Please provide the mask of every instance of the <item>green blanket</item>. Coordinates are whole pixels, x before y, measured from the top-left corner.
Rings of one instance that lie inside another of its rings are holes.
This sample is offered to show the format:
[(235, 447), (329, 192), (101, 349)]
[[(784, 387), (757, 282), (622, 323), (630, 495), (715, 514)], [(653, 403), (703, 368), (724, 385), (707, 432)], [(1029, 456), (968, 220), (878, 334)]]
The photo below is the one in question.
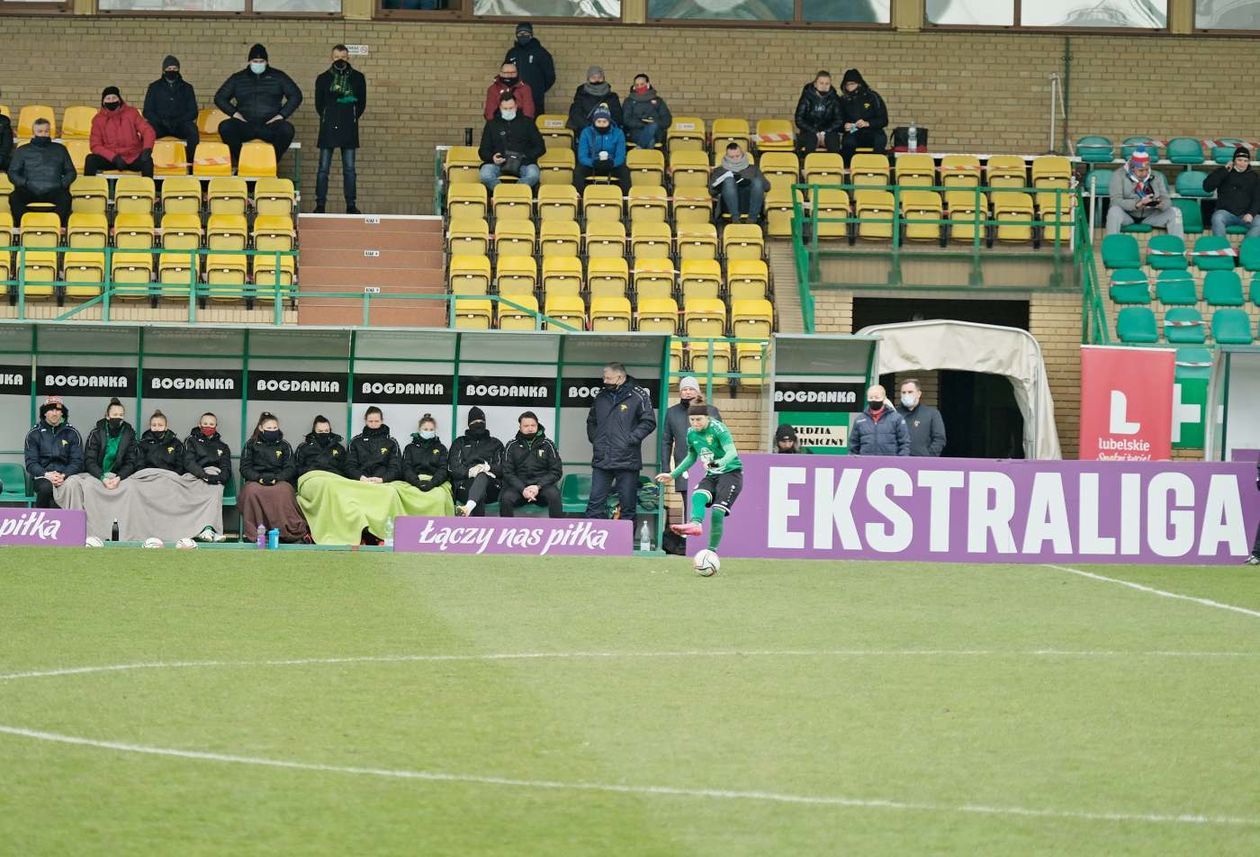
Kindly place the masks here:
[(310, 471), (299, 478), (297, 496), (298, 504), (309, 525), (313, 540), (318, 544), (360, 544), (364, 528), (379, 538), (385, 538), (388, 524), (395, 517), (402, 515), (448, 516), (453, 514), (453, 499), (447, 484), (426, 493), (404, 482), (366, 483), (323, 471)]
[[(397, 493), (403, 510), (399, 514), (413, 516), (452, 516), (454, 512), (454, 504), (449, 481), (429, 491), (422, 491), (406, 482), (394, 482), (389, 484)], [(422, 475), (420, 479), (427, 479)]]

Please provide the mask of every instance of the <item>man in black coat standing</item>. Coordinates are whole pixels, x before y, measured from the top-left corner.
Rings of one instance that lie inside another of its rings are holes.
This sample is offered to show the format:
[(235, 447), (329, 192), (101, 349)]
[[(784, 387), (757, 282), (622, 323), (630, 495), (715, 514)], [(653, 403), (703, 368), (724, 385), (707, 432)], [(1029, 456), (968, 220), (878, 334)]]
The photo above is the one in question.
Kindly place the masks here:
[(317, 175), (315, 213), (325, 213), (329, 174), (334, 149), (340, 149), (343, 177), (343, 185), (347, 214), (357, 214), (356, 154), (359, 143), (358, 122), (366, 108), (367, 88), (365, 76), (350, 65), (348, 48), (341, 43), (332, 48), (331, 66), (317, 77), (315, 84), (315, 107), (320, 119), (318, 144), (320, 153)]
[(230, 117), (219, 124), (219, 136), (229, 147), (234, 167), (238, 161), (241, 147), (244, 142), (257, 139), (273, 144), (278, 162), (295, 137), (295, 129), (289, 120), (302, 103), (302, 91), (285, 72), (270, 66), (266, 47), (256, 43), (249, 52), (248, 67), (230, 76), (218, 90), (214, 99), (215, 106)]
[(182, 78), (179, 59), (169, 54), (163, 61), (163, 76), (149, 85), (143, 104), (142, 115), (152, 127), (157, 137), (174, 137), (185, 140), (187, 159), (190, 163), (194, 160), (196, 148), (199, 142), (198, 113), (198, 103), (193, 86)]
[(627, 375), (624, 365), (610, 362), (603, 370), (603, 389), (597, 396), (588, 414), (587, 423), (588, 439), (593, 446), (592, 483), (586, 514), (586, 518), (601, 519), (608, 517), (608, 499), (615, 486), (623, 520), (633, 520), (636, 513), (640, 471), (642, 467), (642, 441), (656, 429), (657, 423), (649, 392)]
[(515, 33), (515, 43), (505, 54), (504, 63), (516, 64), (520, 80), (530, 87), (536, 116), (545, 112), (545, 96), (555, 83), (556, 75), (552, 56), (534, 36), (532, 24), (528, 22), (522, 22), (517, 25)]
[(929, 457), (939, 457), (946, 445), (946, 432), (939, 409), (921, 403), (921, 390), (917, 380), (911, 378), (903, 381), (899, 387), (900, 398), (896, 408), (903, 418), (909, 431), (910, 445), (910, 456)]

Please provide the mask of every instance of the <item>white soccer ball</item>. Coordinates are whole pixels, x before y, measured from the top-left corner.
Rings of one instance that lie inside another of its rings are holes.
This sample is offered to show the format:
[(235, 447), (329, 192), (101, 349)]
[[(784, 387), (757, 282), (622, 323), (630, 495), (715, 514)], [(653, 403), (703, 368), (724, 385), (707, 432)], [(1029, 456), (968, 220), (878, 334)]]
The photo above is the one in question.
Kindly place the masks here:
[(694, 569), (698, 575), (706, 577), (716, 574), (720, 568), (720, 560), (717, 554), (711, 550), (705, 549), (696, 554), (693, 561)]
[(150, 549), (159, 549), (164, 547), (164, 543), (159, 539), (155, 537), (152, 537), (145, 540), (143, 544), (143, 548)]
[(104, 546), (103, 540), (95, 536), (88, 536), (85, 542), (85, 546), (89, 548), (100, 548)]

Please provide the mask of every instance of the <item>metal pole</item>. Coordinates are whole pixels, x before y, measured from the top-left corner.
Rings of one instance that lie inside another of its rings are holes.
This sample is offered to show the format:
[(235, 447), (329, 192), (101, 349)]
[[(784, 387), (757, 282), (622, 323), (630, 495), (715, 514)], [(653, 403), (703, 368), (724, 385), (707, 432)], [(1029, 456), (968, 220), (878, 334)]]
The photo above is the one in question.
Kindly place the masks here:
[(1056, 104), (1058, 97), (1058, 90), (1060, 78), (1056, 72), (1049, 75), (1050, 83), (1050, 110), (1049, 139), (1048, 152), (1053, 154), (1056, 150), (1055, 146), (1056, 126)]

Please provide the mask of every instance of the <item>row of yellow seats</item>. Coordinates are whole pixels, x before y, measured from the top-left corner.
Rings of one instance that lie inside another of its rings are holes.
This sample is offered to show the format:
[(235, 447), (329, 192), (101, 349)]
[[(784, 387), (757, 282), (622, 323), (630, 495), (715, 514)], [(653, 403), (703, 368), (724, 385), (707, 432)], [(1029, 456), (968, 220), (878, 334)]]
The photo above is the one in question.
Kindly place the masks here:
[[(112, 229), (104, 214), (76, 211), (70, 217), (66, 231), (66, 246), (75, 249), (103, 248), (111, 244), (118, 249), (135, 250), (151, 249), (156, 246), (155, 239), (160, 234), (162, 248), (170, 250), (196, 250), (203, 245), (210, 250), (244, 250), (250, 247), (262, 251), (291, 251), (295, 245), (296, 235), (292, 218), (288, 215), (262, 216), (255, 218), (252, 230), (243, 214), (211, 214), (203, 228), (200, 214), (165, 213), (160, 231), (150, 213), (126, 213), (115, 215)], [(21, 247), (54, 249), (61, 245), (61, 226), (59, 216), (50, 212), (29, 212), (23, 216), (19, 231)], [(9, 217), (7, 213), (0, 220), (0, 228)]]
[(632, 292), (640, 299), (661, 297), (708, 298), (728, 297), (732, 300), (766, 299), (770, 286), (768, 266), (761, 259), (728, 261), (725, 272), (717, 260), (703, 259), (684, 260), (677, 271), (668, 259), (646, 259), (636, 262), (633, 268), (621, 257), (597, 257), (589, 259), (585, 265), (576, 257), (543, 257), (540, 270), (537, 260), (526, 256), (500, 256), (493, 269), (487, 256), (453, 256), (448, 271), (450, 293), (465, 295), (487, 295), (495, 285), (500, 296), (532, 295), (540, 290), (547, 296), (571, 296), (585, 293), (594, 296), (626, 296)]
[[(34, 121), (42, 118), (50, 123), (52, 136), (64, 140), (90, 138), (92, 121), (99, 111), (99, 107), (88, 105), (78, 105), (67, 107), (63, 113), (60, 127), (57, 122), (56, 112), (52, 106), (33, 104), (20, 107), (14, 133), (20, 139), (29, 139), (33, 134)], [(198, 123), (202, 140), (219, 141), (218, 128), (219, 122), (229, 118), (215, 107), (199, 110)], [(0, 114), (12, 119), (12, 114), (6, 105), (0, 105)]]
[[(152, 153), (155, 177), (172, 177), (187, 176), (191, 170), (193, 176), (230, 176), (234, 174), (227, 145), (221, 142), (203, 140), (197, 147), (195, 161), (189, 163), (185, 142), (165, 136), (156, 141)], [(248, 141), (242, 145), (235, 174), (243, 178), (276, 177), (277, 169), (274, 147), (262, 141)], [(86, 159), (91, 150), (88, 139), (62, 139), (77, 171), (83, 173)], [(30, 138), (22, 138), (18, 143), (28, 142)]]
[[(67, 298), (88, 299), (100, 294), (106, 282), (106, 265), (110, 266), (110, 279), (119, 298), (150, 298), (155, 271), (163, 294), (170, 296), (181, 294), (186, 298), (190, 284), (205, 282), (211, 285), (244, 285), (251, 277), (251, 271), (244, 255), (217, 255), (210, 258), (204, 272), (189, 264), (191, 258), (185, 254), (163, 254), (155, 260), (150, 254), (116, 253), (107, 264), (106, 253), (98, 251), (75, 251), (65, 253), (59, 263), (58, 254), (51, 251), (30, 251), (15, 259), (6, 252), (0, 252), (0, 279), (16, 283), (20, 279), (27, 283), (23, 293), (29, 298), (40, 299), (54, 297), (56, 287), (63, 287)], [(254, 257), (252, 280), (260, 291), (275, 286), (278, 276), (281, 287), (291, 286), (294, 278), (294, 266), (292, 257), (283, 258), (278, 266), (273, 258)]]
[[(730, 305), (719, 299), (697, 298), (686, 301), (681, 312), (673, 298), (639, 299), (636, 310), (625, 296), (592, 296), (588, 315), (586, 301), (579, 295), (548, 295), (541, 311), (548, 319), (576, 329), (587, 329), (588, 318), (592, 329), (612, 332), (635, 330), (676, 335), (680, 332), (689, 337), (725, 337), (729, 328), (733, 337), (744, 339), (768, 339), (773, 329), (773, 306), (766, 300), (737, 300)], [(489, 329), (495, 316), (500, 320), (500, 329), (505, 315), (518, 324), (529, 318), (529, 329), (533, 329), (539, 307), (535, 296), (518, 295), (509, 299), (511, 303), (475, 297), (459, 297), (454, 302), (454, 321), (456, 327)]]
[[(753, 145), (763, 151), (793, 151), (795, 127), (790, 119), (759, 119), (754, 129), (747, 119), (728, 117), (714, 119), (710, 128), (704, 118), (696, 116), (673, 116), (671, 124), (666, 132), (666, 147), (671, 151), (705, 150), (711, 140), (715, 152), (731, 141), (739, 143), (746, 151)], [(563, 114), (541, 114), (535, 121), (542, 136), (549, 141), (572, 142), (573, 132), (566, 127), (567, 116)]]
[[(496, 225), (493, 241), (495, 255), (535, 256), (540, 249), (542, 257), (555, 256), (624, 257), (628, 248), (635, 258), (676, 258), (680, 261), (693, 258), (718, 259), (719, 243), (716, 226), (708, 222), (680, 225), (674, 235), (667, 223), (637, 224), (628, 243), (625, 225), (618, 221), (596, 221), (587, 223), (584, 234), (573, 221), (547, 221), (536, 231), (532, 221), (508, 221)], [(468, 255), (491, 255), (491, 235), (488, 224), (482, 218), (455, 218), (449, 224), (447, 234), (447, 248), (451, 256)], [(755, 243), (733, 240), (726, 247), (735, 251), (737, 257), (758, 255)]]
[(634, 186), (624, 198), (618, 185), (590, 184), (580, 196), (571, 184), (540, 186), (536, 200), (528, 185), (500, 183), (490, 197), (482, 184), (453, 185), (447, 192), (447, 216), (453, 218), (459, 216), (486, 217), (489, 211), (496, 220), (578, 220), (579, 212), (584, 220), (624, 220), (628, 211), (631, 222), (709, 222), (712, 215), (712, 198), (704, 188), (676, 189), (672, 195), (661, 186)]
[(108, 179), (102, 176), (80, 176), (70, 187), (73, 211), (103, 213), (111, 206), (118, 213), (151, 213), (159, 199), (164, 213), (197, 214), (205, 206), (210, 214), (244, 214), (251, 209), (260, 216), (291, 216), (294, 210), (296, 197), (294, 185), (290, 179), (264, 178), (256, 180), (252, 196), (245, 178), (226, 176), (215, 177), (204, 183), (194, 177), (172, 177), (164, 179), (159, 193), (155, 180), (140, 176), (123, 176), (115, 180), (112, 196)]

